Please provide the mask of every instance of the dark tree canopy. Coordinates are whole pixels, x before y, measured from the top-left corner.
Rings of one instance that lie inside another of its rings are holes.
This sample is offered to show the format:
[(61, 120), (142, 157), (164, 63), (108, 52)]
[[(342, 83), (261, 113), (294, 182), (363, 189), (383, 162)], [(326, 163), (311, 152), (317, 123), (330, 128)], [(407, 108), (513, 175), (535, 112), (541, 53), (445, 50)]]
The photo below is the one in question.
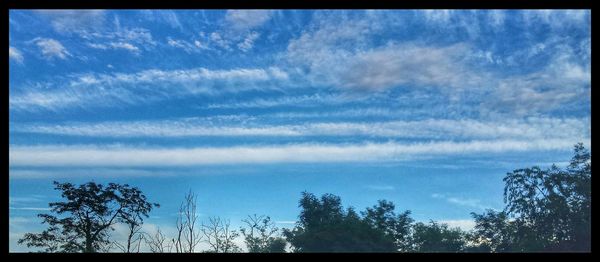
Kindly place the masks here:
[(591, 247), (591, 155), (579, 142), (574, 149), (574, 155), (566, 169), (561, 169), (554, 165), (550, 169), (543, 170), (537, 167), (518, 169), (508, 173), (504, 179), (505, 185), (504, 195), (506, 206), (505, 211), (498, 213), (489, 211), (481, 215), (473, 214), (477, 224), (475, 232), (475, 238), (480, 240), (493, 251), (501, 252), (508, 251), (526, 252), (547, 251), (589, 251)]
[(367, 208), (365, 212), (362, 212), (364, 219), (370, 226), (379, 230), (385, 233), (386, 237), (393, 239), (398, 251), (411, 251), (411, 225), (414, 221), (410, 216), (411, 212), (408, 210), (397, 215), (394, 210), (395, 206), (392, 202), (384, 200), (379, 200), (377, 205), (370, 208)]
[(138, 188), (112, 183), (105, 186), (91, 182), (77, 186), (70, 183), (53, 182), (56, 190), (60, 190), (65, 201), (49, 203), (51, 210), (56, 215), (46, 214), (37, 215), (43, 219), (43, 223), (48, 224), (49, 228), (38, 234), (32, 233), (25, 234), (23, 238), (18, 241), (19, 245), (25, 243), (28, 247), (37, 247), (46, 252), (96, 252), (105, 248), (110, 243), (108, 234), (113, 225), (119, 222), (138, 225), (142, 223), (144, 217), (147, 217), (153, 206), (158, 206), (147, 201), (145, 196)]
[(341, 205), (341, 201), (339, 197), (329, 194), (325, 194), (319, 199), (314, 195), (309, 193), (303, 192), (299, 205), (302, 209), (297, 226), (292, 230), (285, 230), (284, 234), (293, 247), (296, 252), (391, 252), (396, 251), (396, 246), (393, 238), (387, 235), (383, 229), (374, 228), (367, 221), (363, 219), (351, 208), (344, 210)]
[(413, 251), (418, 252), (457, 252), (464, 251), (466, 244), (466, 236), (464, 232), (458, 228), (450, 228), (445, 224), (441, 224), (431, 220), (430, 223), (426, 224), (421, 222), (417, 223), (413, 226)]

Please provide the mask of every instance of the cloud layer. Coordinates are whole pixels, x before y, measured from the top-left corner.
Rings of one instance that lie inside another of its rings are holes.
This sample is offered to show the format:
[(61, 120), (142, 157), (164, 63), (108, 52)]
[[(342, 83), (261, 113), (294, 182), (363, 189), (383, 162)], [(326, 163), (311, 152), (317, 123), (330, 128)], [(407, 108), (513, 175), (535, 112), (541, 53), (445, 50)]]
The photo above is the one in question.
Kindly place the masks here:
[[(404, 161), (419, 157), (426, 157), (468, 154), (499, 153), (533, 151), (553, 151), (568, 150), (577, 142), (573, 139), (548, 139), (546, 140), (510, 140), (451, 142), (402, 143), (390, 142), (386, 143), (342, 144), (329, 145), (325, 144), (296, 144), (272, 146), (244, 146), (222, 147), (180, 148), (139, 148), (123, 146), (57, 146), (53, 145), (39, 146), (10, 146), (9, 151), (9, 163), (11, 167), (26, 166), (180, 166), (222, 164), (254, 164), (277, 163), (311, 163), (334, 162), (367, 162)], [(587, 145), (590, 141), (584, 141)]]

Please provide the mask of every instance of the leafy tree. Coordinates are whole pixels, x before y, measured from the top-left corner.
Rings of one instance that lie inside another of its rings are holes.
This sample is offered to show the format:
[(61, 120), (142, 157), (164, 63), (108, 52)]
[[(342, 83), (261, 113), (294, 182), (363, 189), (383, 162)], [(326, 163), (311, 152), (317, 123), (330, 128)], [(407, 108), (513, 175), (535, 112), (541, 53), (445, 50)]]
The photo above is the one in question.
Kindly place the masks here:
[(413, 251), (420, 252), (463, 252), (466, 246), (466, 234), (458, 228), (450, 228), (445, 224), (440, 224), (434, 221), (431, 221), (427, 224), (421, 222), (417, 223), (413, 226)]
[(554, 165), (550, 169), (543, 170), (537, 167), (518, 169), (508, 173), (504, 179), (505, 184), (504, 199), (506, 206), (504, 211), (496, 212), (489, 210), (484, 214), (472, 214), (475, 219), (476, 226), (472, 236), (474, 241), (478, 243), (480, 249), (496, 252), (530, 252), (553, 251), (589, 251), (591, 246), (591, 155), (580, 142), (574, 146), (574, 155), (566, 169), (561, 169)]
[(514, 250), (516, 241), (515, 237), (517, 233), (517, 226), (515, 222), (509, 220), (508, 215), (504, 212), (499, 212), (489, 209), (483, 214), (471, 213), (474, 218), (476, 224), (470, 238), (478, 248), (470, 251), (502, 252), (509, 252)]
[(591, 222), (591, 155), (580, 143), (575, 146), (575, 154), (566, 170), (562, 170), (554, 165), (549, 169), (543, 171), (538, 167), (519, 169), (507, 174), (504, 180), (506, 184), (504, 193), (506, 206), (505, 210), (508, 215), (515, 218), (518, 230), (519, 251), (590, 251)]
[(125, 184), (123, 185), (111, 183), (106, 187), (102, 185), (91, 182), (78, 186), (68, 183), (61, 183), (54, 181), (55, 189), (62, 191), (62, 196), (67, 201), (49, 203), (51, 210), (57, 215), (39, 214), (44, 223), (48, 224), (49, 228), (38, 234), (30, 233), (25, 234), (23, 238), (18, 241), (19, 245), (24, 243), (29, 247), (36, 247), (41, 248), (46, 252), (96, 252), (104, 249), (110, 244), (108, 231), (118, 222), (122, 222), (139, 225), (143, 222), (143, 217), (147, 217), (153, 206), (157, 207), (160, 205), (150, 203), (146, 200), (146, 196), (138, 189)]
[(242, 221), (247, 224), (247, 228), (241, 228), (240, 230), (245, 239), (246, 244), (249, 252), (256, 253), (281, 253), (285, 252), (286, 242), (283, 238), (277, 236), (278, 228), (275, 227), (269, 216), (259, 216), (255, 215), (247, 217), (249, 218)]
[(299, 205), (302, 209), (298, 222), (295, 228), (291, 230), (285, 229), (284, 234), (296, 252), (392, 252), (396, 250), (394, 239), (386, 236), (384, 231), (370, 226), (368, 222), (364, 220), (351, 208), (344, 210), (341, 205), (341, 201), (339, 197), (331, 194), (325, 194), (319, 199), (314, 195), (303, 191)]
[(411, 241), (410, 237), (411, 225), (414, 221), (410, 216), (411, 212), (409, 210), (399, 214), (394, 213), (395, 206), (392, 202), (384, 200), (379, 200), (377, 205), (366, 209), (366, 212), (362, 212), (363, 215), (366, 222), (372, 227), (385, 232), (386, 236), (393, 239), (399, 251), (406, 251), (410, 250)]

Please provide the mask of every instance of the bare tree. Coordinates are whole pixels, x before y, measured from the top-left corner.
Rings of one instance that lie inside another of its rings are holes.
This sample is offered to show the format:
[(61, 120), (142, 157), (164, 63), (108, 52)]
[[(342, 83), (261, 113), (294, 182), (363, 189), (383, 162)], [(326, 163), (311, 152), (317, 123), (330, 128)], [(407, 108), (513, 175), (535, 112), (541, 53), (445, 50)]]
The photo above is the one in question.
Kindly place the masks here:
[(146, 234), (145, 234), (143, 238), (146, 243), (148, 246), (151, 252), (156, 253), (160, 253), (171, 252), (173, 247), (174, 246), (169, 244), (167, 238), (162, 232), (159, 227), (157, 230), (155, 234), (154, 235)]
[(174, 246), (177, 253), (181, 253), (183, 252), (182, 239), (183, 232), (185, 228), (186, 224), (184, 221), (185, 221), (183, 217), (184, 211), (184, 204), (182, 203), (179, 210), (178, 215), (176, 222), (177, 237), (173, 239), (172, 240)]
[(186, 242), (185, 251), (189, 253), (193, 253), (197, 245), (201, 241), (202, 237), (201, 233), (196, 226), (196, 222), (198, 218), (197, 211), (197, 196), (190, 191), (185, 197), (185, 205), (183, 210), (185, 219), (186, 220), (184, 234), (184, 238)]
[(262, 215), (258, 217), (255, 213), (253, 216), (248, 215), (248, 219), (241, 220), (247, 225), (247, 228), (241, 228), (240, 230), (245, 239), (246, 244), (249, 252), (256, 253), (285, 252), (286, 243), (284, 239), (277, 236), (278, 229), (272, 221), (270, 217)]
[(123, 248), (123, 251), (127, 253), (131, 253), (132, 251), (137, 249), (139, 253), (139, 247), (143, 238), (141, 230), (141, 223), (137, 221), (133, 220), (126, 222), (128, 226), (129, 231), (128, 232), (127, 240), (125, 248)]
[(225, 220), (218, 217), (211, 217), (208, 224), (202, 226), (202, 231), (207, 240), (204, 240), (208, 243), (211, 249), (209, 252), (222, 253), (226, 253), (239, 252), (240, 248), (233, 242), (239, 235), (236, 231), (231, 229), (229, 220)]
[(177, 236), (172, 241), (177, 253), (182, 253), (186, 252), (191, 253), (195, 252), (196, 247), (202, 239), (201, 233), (197, 226), (198, 215), (197, 212), (197, 196), (190, 190), (185, 196), (184, 200), (180, 206), (176, 223)]

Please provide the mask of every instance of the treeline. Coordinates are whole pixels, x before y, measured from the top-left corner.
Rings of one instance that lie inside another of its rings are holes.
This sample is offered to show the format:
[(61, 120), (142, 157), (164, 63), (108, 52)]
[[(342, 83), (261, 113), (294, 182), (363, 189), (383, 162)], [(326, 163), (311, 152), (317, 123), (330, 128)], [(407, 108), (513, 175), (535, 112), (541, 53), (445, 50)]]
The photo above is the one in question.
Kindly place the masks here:
[[(352, 208), (343, 208), (340, 197), (326, 193), (320, 197), (304, 191), (298, 205), (301, 209), (296, 225), (291, 229), (278, 229), (268, 216), (253, 215), (243, 220), (244, 227), (234, 229), (228, 220), (213, 216), (206, 221), (199, 221), (197, 211), (197, 197), (193, 192), (189, 192), (180, 206), (175, 226), (176, 234), (167, 236), (159, 229), (150, 233), (142, 231), (143, 221), (157, 204), (148, 202), (145, 195), (135, 187), (110, 183), (107, 187), (92, 182), (77, 186), (67, 183), (55, 183), (55, 188), (61, 191), (65, 201), (50, 203), (51, 212), (56, 215), (38, 214), (49, 227), (41, 233), (27, 233), (18, 243), (37, 248), (42, 252), (110, 252), (116, 250), (127, 252), (208, 252), (223, 253), (244, 252), (236, 243), (235, 239), (242, 236), (248, 252), (272, 253), (281, 252), (561, 252), (591, 252), (591, 154), (580, 144), (575, 145), (574, 154), (568, 167), (561, 169), (554, 165), (546, 170), (535, 167), (514, 170), (506, 175), (504, 195), (505, 207), (503, 211), (488, 210), (482, 214), (472, 213), (476, 225), (472, 231), (466, 231), (433, 221), (427, 223), (415, 222), (409, 210), (397, 212), (393, 202), (381, 200), (375, 205), (359, 212)], [(111, 239), (111, 233), (117, 224), (127, 225), (128, 231), (127, 239), (121, 243)], [(202, 241), (206, 248), (199, 250)]]

